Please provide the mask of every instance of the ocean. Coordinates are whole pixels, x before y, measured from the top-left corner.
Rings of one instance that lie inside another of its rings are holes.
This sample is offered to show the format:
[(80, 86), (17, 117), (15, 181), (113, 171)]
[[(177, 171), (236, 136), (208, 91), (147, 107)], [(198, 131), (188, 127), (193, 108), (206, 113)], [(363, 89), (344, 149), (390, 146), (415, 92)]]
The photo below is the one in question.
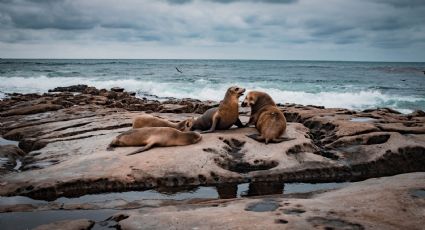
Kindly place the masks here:
[[(327, 107), (347, 108), (357, 110), (381, 107), (389, 107), (404, 113), (408, 113), (417, 109), (425, 110), (425, 73), (425, 63), (354, 62), (332, 61), (297, 61), (241, 60), (158, 60), (88, 59), (0, 59), (0, 98), (4, 98), (7, 93), (41, 93), (58, 86), (67, 86), (77, 84), (85, 84), (99, 88), (122, 87), (129, 91), (135, 91), (138, 97), (156, 97), (159, 101), (170, 97), (179, 98), (194, 98), (202, 100), (221, 100), (227, 88), (233, 85), (244, 87), (248, 90), (258, 90), (267, 92), (279, 103), (294, 103), (306, 105), (321, 105)], [(176, 66), (181, 72), (177, 71)]]

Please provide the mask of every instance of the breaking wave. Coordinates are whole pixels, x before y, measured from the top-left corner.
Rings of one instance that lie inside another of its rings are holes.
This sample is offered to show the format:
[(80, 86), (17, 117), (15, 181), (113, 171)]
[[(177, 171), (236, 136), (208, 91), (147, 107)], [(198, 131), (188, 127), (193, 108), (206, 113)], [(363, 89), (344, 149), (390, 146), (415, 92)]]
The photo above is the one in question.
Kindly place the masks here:
[(333, 107), (353, 109), (359, 110), (368, 108), (383, 107), (391, 107), (405, 113), (411, 112), (411, 109), (406, 109), (403, 105), (416, 103), (425, 104), (425, 99), (411, 96), (389, 95), (376, 90), (365, 90), (354, 92), (336, 92), (338, 91), (311, 93), (313, 92), (282, 90), (271, 86), (260, 85), (254, 82), (248, 83), (235, 82), (231, 83), (219, 83), (211, 84), (210, 81), (201, 79), (193, 82), (166, 82), (146, 81), (134, 79), (127, 79), (105, 80), (89, 78), (70, 77), (60, 77), (50, 78), (46, 76), (41, 76), (37, 77), (13, 77), (3, 78), (0, 84), (0, 98), (4, 97), (6, 93), (18, 92), (23, 93), (43, 93), (50, 89), (60, 86), (66, 86), (78, 84), (85, 84), (99, 88), (109, 88), (117, 86), (125, 88), (128, 91), (133, 91), (137, 92), (139, 97), (150, 95), (157, 95), (159, 99), (168, 97), (181, 98), (194, 98), (202, 100), (221, 100), (227, 88), (232, 85), (238, 85), (246, 87), (248, 91), (252, 90), (256, 90), (268, 92), (274, 99), (278, 103), (294, 103), (306, 105), (321, 105), (327, 107)]

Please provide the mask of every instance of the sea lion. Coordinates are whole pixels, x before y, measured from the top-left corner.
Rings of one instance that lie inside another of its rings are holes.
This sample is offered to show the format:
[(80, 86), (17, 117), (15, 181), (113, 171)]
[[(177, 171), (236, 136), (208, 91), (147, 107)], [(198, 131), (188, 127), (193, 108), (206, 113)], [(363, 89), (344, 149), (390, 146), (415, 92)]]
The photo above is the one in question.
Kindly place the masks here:
[(178, 130), (170, 127), (145, 127), (143, 128), (131, 129), (117, 136), (110, 144), (108, 148), (110, 151), (113, 147), (124, 146), (145, 146), (137, 150), (126, 155), (131, 155), (142, 152), (148, 150), (154, 146), (166, 147), (167, 146), (180, 146), (194, 144), (200, 141), (202, 138), (200, 134), (192, 131), (184, 132)]
[(194, 119), (192, 118), (187, 119), (183, 121), (176, 123), (160, 118), (148, 114), (144, 114), (134, 118), (132, 125), (133, 128), (154, 127), (169, 127), (174, 128), (181, 131), (190, 131), (191, 128), (193, 124)]
[(247, 95), (241, 105), (243, 107), (251, 106), (251, 113), (249, 121), (246, 125), (247, 126), (254, 124), (260, 134), (260, 135), (255, 134), (247, 136), (261, 142), (264, 141), (266, 145), (270, 142), (277, 143), (284, 141), (293, 140), (290, 138), (284, 138), (280, 136), (286, 131), (286, 120), (284, 115), (277, 107), (275, 103), (271, 97), (267, 93), (256, 91), (250, 91)]
[(227, 89), (224, 99), (220, 103), (219, 107), (212, 108), (208, 110), (200, 117), (196, 119), (193, 123), (191, 130), (200, 130), (204, 133), (214, 132), (216, 130), (224, 130), (229, 129), (233, 124), (239, 127), (243, 127), (243, 125), (239, 119), (239, 105), (238, 101), (240, 96), (242, 96), (246, 89), (234, 86)]

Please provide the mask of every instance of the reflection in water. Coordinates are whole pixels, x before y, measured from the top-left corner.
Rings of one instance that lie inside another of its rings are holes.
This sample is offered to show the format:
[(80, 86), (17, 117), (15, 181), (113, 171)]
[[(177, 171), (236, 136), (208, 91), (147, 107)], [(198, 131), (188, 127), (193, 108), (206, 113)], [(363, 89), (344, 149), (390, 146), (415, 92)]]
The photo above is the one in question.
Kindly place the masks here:
[(0, 138), (0, 145), (13, 145), (18, 146), (19, 142), (17, 141), (8, 140), (1, 137)]
[(229, 184), (217, 185), (216, 188), (220, 199), (227, 199), (239, 197), (238, 194), (242, 197), (253, 196), (269, 195), (278, 194), (282, 194), (284, 187), (284, 183), (280, 182), (251, 182), (248, 186), (248, 190), (240, 191), (238, 193), (238, 184)]
[(220, 199), (228, 199), (235, 198), (237, 197), (238, 189), (238, 184), (234, 183), (229, 183), (227, 184), (221, 184), (216, 186), (216, 189)]
[[(18, 204), (30, 204), (43, 210), (43, 206), (50, 207), (58, 207), (63, 204), (93, 204), (117, 200), (129, 202), (148, 200), (173, 200), (202, 199), (227, 199), (241, 197), (277, 194), (305, 193), (314, 191), (340, 188), (349, 185), (349, 182), (345, 183), (320, 183), (316, 184), (302, 183), (289, 183), (285, 184), (282, 182), (251, 182), (253, 183), (235, 184), (224, 184), (213, 187), (207, 187), (203, 186), (199, 187), (161, 188), (154, 190), (121, 192), (85, 195), (77, 198), (69, 198), (61, 197), (52, 202), (34, 200), (29, 198), (20, 196), (10, 197), (0, 197), (0, 206)], [(32, 228), (38, 225), (66, 219), (78, 219), (87, 218), (97, 222), (93, 229), (105, 228), (110, 224), (116, 224), (104, 220), (118, 211), (116, 210), (101, 209), (103, 210), (75, 210), (71, 211), (57, 210), (26, 212), (22, 212), (0, 213), (0, 223), (1, 229), (16, 229), (16, 226), (22, 226), (22, 229)], [(259, 211), (274, 209), (274, 204), (261, 202), (252, 207), (251, 206), (250, 211)], [(419, 197), (423, 197), (424, 194), (422, 189), (412, 191), (412, 196)], [(299, 210), (293, 210), (290, 212), (299, 212)]]
[(279, 194), (283, 194), (284, 184), (285, 183), (279, 182), (253, 182), (249, 184), (249, 189), (240, 195), (243, 196), (257, 196), (266, 195)]

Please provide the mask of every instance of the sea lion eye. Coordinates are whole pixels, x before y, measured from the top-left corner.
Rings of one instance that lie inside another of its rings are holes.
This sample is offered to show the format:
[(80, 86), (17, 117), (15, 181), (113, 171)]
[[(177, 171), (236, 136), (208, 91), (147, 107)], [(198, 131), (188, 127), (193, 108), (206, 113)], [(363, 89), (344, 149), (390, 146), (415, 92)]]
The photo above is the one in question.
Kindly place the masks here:
[(240, 88), (235, 88), (236, 91), (240, 90), (238, 89)]

